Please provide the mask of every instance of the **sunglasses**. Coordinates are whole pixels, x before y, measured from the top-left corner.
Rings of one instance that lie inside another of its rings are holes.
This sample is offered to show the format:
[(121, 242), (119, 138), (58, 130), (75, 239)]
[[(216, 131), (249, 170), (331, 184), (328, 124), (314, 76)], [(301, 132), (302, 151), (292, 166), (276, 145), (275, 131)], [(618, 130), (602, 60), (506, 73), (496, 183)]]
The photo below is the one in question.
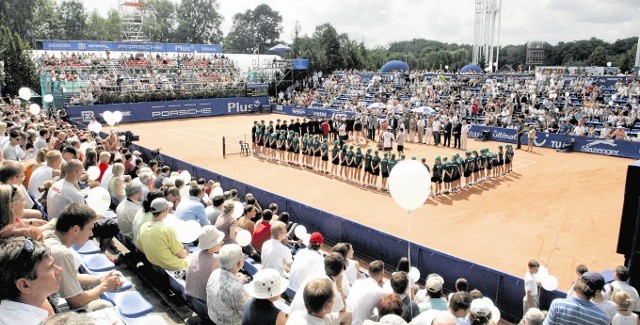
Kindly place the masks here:
[(25, 252), (30, 254), (33, 253), (34, 249), (35, 249), (35, 245), (32, 239), (30, 238), (25, 238), (25, 241), (22, 250), (22, 252)]

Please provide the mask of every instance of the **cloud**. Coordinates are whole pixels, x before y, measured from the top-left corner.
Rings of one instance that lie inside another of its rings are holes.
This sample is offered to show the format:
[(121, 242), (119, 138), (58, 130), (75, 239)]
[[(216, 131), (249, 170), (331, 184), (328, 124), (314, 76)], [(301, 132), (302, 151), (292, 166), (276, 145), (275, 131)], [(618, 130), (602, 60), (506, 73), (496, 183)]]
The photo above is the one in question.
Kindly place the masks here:
[[(447, 42), (464, 43), (468, 44), (473, 43), (474, 0), (425, 1), (421, 0), (333, 0), (315, 1), (273, 0), (266, 3), (283, 16), (283, 32), (280, 37), (289, 43), (296, 20), (300, 22), (303, 34), (311, 35), (316, 26), (326, 23), (331, 23), (339, 33), (347, 33), (352, 39), (364, 41), (367, 46), (385, 45), (391, 42), (416, 38), (422, 38)], [(637, 36), (640, 4), (637, 0), (542, 0), (536, 1), (514, 0), (502, 0), (502, 13), (501, 44), (521, 44), (534, 40), (541, 40), (553, 43), (597, 37), (608, 41)], [(225, 34), (230, 30), (233, 14), (254, 8), (265, 0), (245, 0), (241, 1), (219, 0), (221, 14), (226, 18), (221, 27)], [(105, 14), (110, 8), (116, 8), (116, 1), (93, 1), (84, 1), (85, 6), (92, 10), (96, 8)]]

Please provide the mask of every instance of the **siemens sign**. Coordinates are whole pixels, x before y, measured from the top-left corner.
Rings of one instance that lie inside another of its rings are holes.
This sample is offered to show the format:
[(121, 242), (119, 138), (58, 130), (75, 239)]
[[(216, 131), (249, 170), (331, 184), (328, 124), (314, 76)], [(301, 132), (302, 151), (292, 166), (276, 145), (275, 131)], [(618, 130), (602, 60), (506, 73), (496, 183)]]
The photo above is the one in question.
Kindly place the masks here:
[(101, 119), (102, 114), (106, 111), (119, 111), (123, 112), (123, 118), (122, 123), (151, 121), (158, 120), (183, 118), (217, 116), (224, 115), (248, 113), (253, 112), (255, 108), (268, 104), (268, 97), (240, 97), (236, 98), (219, 98), (177, 101), (166, 101), (123, 104), (80, 106), (71, 106), (67, 107), (69, 119), (86, 122), (93, 117), (104, 123)]

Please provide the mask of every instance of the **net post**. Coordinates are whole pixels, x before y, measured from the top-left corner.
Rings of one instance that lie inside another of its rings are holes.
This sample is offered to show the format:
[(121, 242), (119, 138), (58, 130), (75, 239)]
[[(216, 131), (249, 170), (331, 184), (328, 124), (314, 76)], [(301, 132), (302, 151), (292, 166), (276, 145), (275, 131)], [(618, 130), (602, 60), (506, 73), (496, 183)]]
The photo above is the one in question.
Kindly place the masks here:
[(226, 159), (226, 141), (224, 135), (222, 138), (222, 144), (223, 158)]

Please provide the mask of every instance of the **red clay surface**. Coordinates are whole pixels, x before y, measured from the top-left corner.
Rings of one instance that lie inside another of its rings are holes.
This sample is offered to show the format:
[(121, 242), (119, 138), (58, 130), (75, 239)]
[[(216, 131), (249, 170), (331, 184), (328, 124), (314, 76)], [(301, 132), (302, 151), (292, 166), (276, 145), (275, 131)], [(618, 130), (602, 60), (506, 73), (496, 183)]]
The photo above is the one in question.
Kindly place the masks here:
[[(576, 265), (584, 263), (593, 271), (612, 269), (623, 262), (623, 257), (615, 253), (622, 206), (627, 165), (633, 160), (578, 153), (559, 153), (549, 149), (536, 148), (532, 154), (519, 149), (514, 156), (514, 173), (461, 191), (452, 195), (428, 199), (428, 204), (409, 215), (397, 206), (388, 194), (363, 188), (297, 167), (236, 155), (222, 159), (221, 138), (224, 134), (235, 143), (245, 134), (250, 142), (251, 125), (255, 119), (274, 120), (285, 117), (281, 115), (245, 115), (122, 125), (119, 129), (132, 131), (141, 136), (140, 144), (150, 148), (162, 148), (161, 152), (247, 183), (398, 236), (440, 251), (520, 277), (524, 275), (528, 260), (536, 259), (545, 264), (560, 281), (559, 289), (566, 290), (570, 287)], [(451, 155), (460, 151), (410, 143), (405, 145), (406, 156), (426, 157), (430, 165), (436, 155)], [(469, 148), (489, 147), (493, 152), (500, 143), (469, 140)]]

